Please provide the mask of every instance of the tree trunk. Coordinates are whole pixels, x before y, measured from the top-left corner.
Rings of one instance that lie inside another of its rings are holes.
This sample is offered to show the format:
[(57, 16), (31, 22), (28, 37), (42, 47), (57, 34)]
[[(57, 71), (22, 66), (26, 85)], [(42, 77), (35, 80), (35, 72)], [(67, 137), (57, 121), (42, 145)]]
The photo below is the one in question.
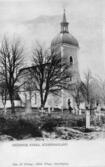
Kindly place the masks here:
[(47, 94), (46, 92), (43, 100), (43, 95), (41, 95), (41, 108), (45, 108), (43, 107), (45, 106), (48, 95), (48, 93)]
[(6, 114), (6, 105), (4, 103), (4, 114)]
[(11, 102), (11, 106), (12, 112), (14, 114), (15, 113), (14, 100), (12, 98)]
[(43, 94), (42, 87), (42, 83), (40, 86), (40, 94), (41, 104), (41, 108), (44, 108), (43, 101)]
[(15, 111), (14, 102), (14, 98), (13, 94), (10, 94), (11, 107), (11, 108), (12, 111), (11, 111), (14, 115)]
[(43, 105), (44, 107), (47, 100), (48, 95), (48, 91), (46, 89), (46, 91), (43, 102)]
[(43, 97), (42, 93), (41, 95), (40, 93), (41, 103), (41, 108), (44, 108)]

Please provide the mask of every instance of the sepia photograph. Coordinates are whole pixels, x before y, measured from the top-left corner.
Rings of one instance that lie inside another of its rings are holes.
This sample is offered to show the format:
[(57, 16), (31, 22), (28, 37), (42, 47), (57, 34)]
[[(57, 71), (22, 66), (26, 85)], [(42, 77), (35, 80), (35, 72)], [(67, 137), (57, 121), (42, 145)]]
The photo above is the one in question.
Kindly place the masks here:
[[(104, 167), (105, 163), (104, 157), (105, 155), (105, 48), (105, 35), (104, 0), (98, 0), (0, 0), (0, 149), (0, 159), (1, 167), (25, 166), (70, 167), (89, 167), (93, 165), (93, 167)], [(43, 144), (47, 145), (49, 142), (54, 144), (54, 151), (49, 150), (47, 147), (45, 151), (47, 154), (52, 153), (50, 158), (43, 156), (45, 147), (41, 148)], [(25, 163), (25, 156), (28, 161), (27, 153), (31, 157), (34, 151), (35, 156), (43, 157), (43, 160), (38, 158), (39, 165), (31, 158), (29, 158), (29, 163)], [(33, 148), (22, 148), (21, 144), (27, 146), (27, 141), (29, 146), (31, 142), (35, 144), (39, 143), (38, 150), (38, 155)], [(54, 163), (54, 154), (63, 161), (61, 163)], [(64, 151), (58, 151), (57, 145), (62, 145), (66, 145)], [(9, 148), (12, 156), (10, 159), (13, 161), (9, 162), (9, 156), (6, 152)], [(24, 154), (24, 163), (21, 163), (22, 155), (22, 151)], [(21, 155), (21, 158), (16, 156), (16, 152)], [(21, 159), (17, 163), (15, 162), (18, 158)], [(21, 146), (21, 150), (17, 150), (16, 146), (20, 148)], [(5, 163), (5, 155), (8, 157)], [(43, 155), (40, 153), (42, 149)], [(82, 158), (83, 155), (86, 159)], [(82, 156), (79, 158), (79, 154)], [(75, 157), (76, 155), (77, 163)]]

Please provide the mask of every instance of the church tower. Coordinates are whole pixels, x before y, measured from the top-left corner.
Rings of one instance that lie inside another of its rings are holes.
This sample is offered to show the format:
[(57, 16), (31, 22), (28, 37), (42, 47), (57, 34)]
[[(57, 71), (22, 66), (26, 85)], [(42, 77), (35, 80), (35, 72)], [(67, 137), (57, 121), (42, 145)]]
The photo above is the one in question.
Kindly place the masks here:
[(74, 83), (75, 85), (75, 83), (80, 81), (80, 77), (78, 65), (78, 56), (79, 44), (76, 38), (69, 33), (69, 28), (68, 30), (69, 23), (67, 22), (65, 10), (64, 11), (62, 21), (60, 24), (61, 25), (61, 29), (59, 34), (53, 39), (51, 44), (51, 48), (54, 48), (57, 54), (61, 54), (61, 57), (65, 60), (69, 67), (70, 77), (69, 81), (70, 83)]
[(71, 90), (67, 91), (66, 90), (62, 90), (61, 95), (61, 101), (59, 105), (58, 106), (61, 104), (61, 107), (64, 108), (68, 108), (68, 102), (70, 99), (72, 107), (75, 105), (75, 102), (73, 98), (73, 89), (75, 89), (75, 85), (79, 82), (81, 81), (80, 78), (78, 63), (78, 58), (79, 44), (76, 38), (69, 32), (69, 27), (68, 29), (69, 23), (67, 21), (66, 17), (66, 13), (64, 9), (63, 17), (62, 20), (60, 24), (61, 28), (60, 33), (52, 40), (51, 44), (51, 48), (55, 50), (56, 54), (61, 55), (61, 56), (66, 62), (69, 67), (68, 71), (70, 74), (70, 78), (68, 80), (68, 84), (69, 84), (73, 86), (72, 92)]

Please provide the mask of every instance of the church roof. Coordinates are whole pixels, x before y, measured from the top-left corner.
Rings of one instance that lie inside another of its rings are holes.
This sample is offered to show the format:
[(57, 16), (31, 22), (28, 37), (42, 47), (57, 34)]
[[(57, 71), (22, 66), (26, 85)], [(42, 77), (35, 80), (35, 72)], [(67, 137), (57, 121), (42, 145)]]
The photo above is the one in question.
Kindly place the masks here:
[(60, 44), (65, 44), (72, 45), (78, 47), (79, 47), (79, 44), (75, 37), (73, 36), (69, 33), (60, 34), (62, 33), (60, 33), (52, 40), (51, 45), (52, 46), (54, 46)]
[(58, 44), (66, 44), (74, 46), (79, 47), (79, 44), (76, 38), (70, 33), (69, 32), (68, 27), (69, 23), (67, 22), (65, 10), (64, 9), (63, 18), (61, 24), (61, 32), (52, 40), (51, 45), (52, 47)]

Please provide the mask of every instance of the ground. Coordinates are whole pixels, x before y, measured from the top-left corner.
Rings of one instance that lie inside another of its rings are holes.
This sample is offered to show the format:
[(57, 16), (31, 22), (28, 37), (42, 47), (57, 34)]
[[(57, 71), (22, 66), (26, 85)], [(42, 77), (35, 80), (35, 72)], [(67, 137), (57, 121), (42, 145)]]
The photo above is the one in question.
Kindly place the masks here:
[(0, 139), (1, 141), (10, 140), (20, 140), (32, 138), (39, 139), (59, 139), (70, 140), (74, 139), (78, 140), (83, 139), (90, 139), (88, 140), (94, 139), (105, 138), (105, 119), (103, 116), (101, 124), (100, 123), (95, 121), (95, 125), (93, 120), (91, 120), (91, 127), (90, 129), (86, 129), (85, 126), (85, 115), (80, 115), (82, 116), (71, 114), (68, 112), (63, 112), (65, 113), (59, 112), (55, 112), (51, 114), (45, 113), (34, 112), (26, 114), (23, 111), (21, 114), (17, 113), (14, 115), (1, 115), (0, 120)]
[(77, 140), (84, 139), (88, 140), (95, 139), (93, 140), (98, 139), (105, 139), (105, 125), (101, 126), (103, 127), (95, 127), (93, 130), (93, 127), (91, 132), (83, 132), (79, 130), (73, 128), (59, 127), (57, 128), (55, 132), (51, 133), (49, 133), (43, 132), (43, 134), (44, 138), (48, 138), (55, 139), (59, 138), (60, 139), (73, 140), (73, 139)]

